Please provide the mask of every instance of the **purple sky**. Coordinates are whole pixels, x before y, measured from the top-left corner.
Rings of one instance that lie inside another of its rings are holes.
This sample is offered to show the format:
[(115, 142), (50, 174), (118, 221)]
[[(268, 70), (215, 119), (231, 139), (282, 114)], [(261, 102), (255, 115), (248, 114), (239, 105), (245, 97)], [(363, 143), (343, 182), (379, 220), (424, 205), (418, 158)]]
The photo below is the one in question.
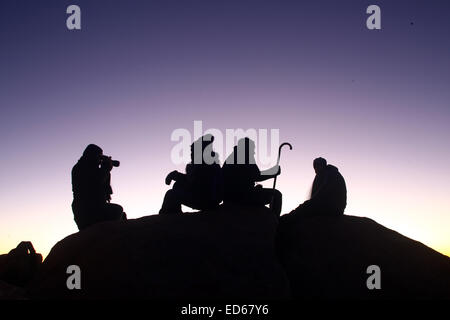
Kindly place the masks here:
[[(347, 214), (365, 216), (450, 255), (449, 149), (450, 91), (450, 2), (444, 1), (310, 1), (210, 1), (189, 0), (179, 1), (35, 1), (3, 0), (0, 5), (0, 142), (3, 150), (0, 171), (0, 252), (6, 252), (23, 240), (32, 240), (38, 251), (46, 254), (58, 240), (77, 230), (70, 209), (71, 198), (70, 171), (87, 144), (96, 143), (123, 164), (113, 172), (114, 201), (123, 205), (129, 217), (135, 218), (158, 212), (165, 191), (164, 176), (172, 170), (184, 168), (171, 163), (170, 153), (175, 144), (169, 138), (176, 128), (193, 129), (193, 120), (202, 120), (204, 128), (280, 129), (281, 140), (291, 142), (295, 149), (282, 155), (282, 176), (276, 182), (284, 197), (283, 213), (289, 212), (305, 199), (313, 178), (312, 159), (321, 155), (338, 167), (346, 179), (349, 191)], [(78, 4), (82, 12), (82, 31), (69, 31), (66, 27), (66, 6)], [(382, 30), (369, 31), (366, 27), (366, 9), (371, 3), (381, 6)]]

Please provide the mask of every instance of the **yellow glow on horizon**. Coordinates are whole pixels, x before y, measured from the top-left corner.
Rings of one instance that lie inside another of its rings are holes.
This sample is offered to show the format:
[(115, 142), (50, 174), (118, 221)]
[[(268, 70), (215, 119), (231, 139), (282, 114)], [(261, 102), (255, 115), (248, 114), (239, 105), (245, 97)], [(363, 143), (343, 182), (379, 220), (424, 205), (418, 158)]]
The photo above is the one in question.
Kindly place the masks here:
[[(53, 229), (53, 233), (48, 233), (52, 228), (44, 230), (44, 232), (35, 232), (31, 226), (24, 228), (16, 225), (11, 227), (7, 233), (0, 228), (2, 236), (0, 240), (0, 254), (5, 254), (18, 245), (22, 241), (31, 241), (35, 247), (36, 251), (42, 254), (45, 259), (53, 246), (59, 241), (69, 235), (78, 231), (70, 216), (66, 220), (63, 225)], [(445, 255), (450, 257), (450, 248), (445, 243), (445, 239), (440, 239), (432, 234), (434, 233), (428, 233), (419, 228), (403, 224), (390, 221), (384, 221), (382, 216), (379, 218), (364, 214), (360, 216), (367, 217), (388, 228), (398, 232), (407, 237), (420, 242)], [(143, 208), (131, 208), (130, 212), (140, 211)], [(130, 218), (140, 218), (137, 216), (131, 215)], [(354, 215), (348, 212), (345, 214)]]
[[(348, 193), (348, 205), (345, 214), (367, 217), (386, 227), (428, 246), (450, 257), (450, 246), (448, 232), (450, 206), (445, 195), (446, 186), (439, 185), (439, 181), (432, 186), (426, 184), (430, 177), (415, 177), (416, 184), (410, 186), (408, 176), (400, 172), (395, 182), (389, 180), (393, 173), (389, 168), (379, 168), (380, 172), (369, 172), (352, 164), (350, 159), (346, 159), (352, 169), (352, 175), (346, 167), (340, 169), (347, 181)], [(78, 231), (74, 222), (70, 206), (71, 200), (70, 183), (67, 172), (63, 172), (63, 178), (54, 179), (59, 183), (49, 191), (47, 186), (29, 196), (25, 202), (19, 196), (9, 199), (13, 206), (3, 208), (8, 214), (0, 226), (0, 253), (6, 253), (17, 246), (20, 241), (31, 241), (37, 251), (45, 257), (56, 243), (69, 235)], [(137, 218), (158, 213), (164, 194), (170, 188), (164, 184), (165, 173), (175, 169), (183, 171), (183, 166), (174, 167), (169, 164), (162, 168), (154, 169), (156, 173), (149, 170), (144, 173), (139, 169), (146, 166), (139, 164), (135, 168), (131, 166), (115, 171), (113, 177), (113, 201), (122, 205), (130, 219)], [(283, 194), (283, 214), (288, 213), (308, 198), (308, 195), (314, 175), (309, 159), (300, 158), (294, 154), (290, 155), (285, 157), (282, 162), (282, 175), (278, 178), (277, 187)], [(266, 187), (272, 187), (273, 179), (262, 183)], [(427, 197), (423, 197), (423, 186), (427, 187)], [(53, 194), (51, 198), (43, 198), (48, 193)], [(299, 167), (304, 167), (304, 171), (294, 170)]]

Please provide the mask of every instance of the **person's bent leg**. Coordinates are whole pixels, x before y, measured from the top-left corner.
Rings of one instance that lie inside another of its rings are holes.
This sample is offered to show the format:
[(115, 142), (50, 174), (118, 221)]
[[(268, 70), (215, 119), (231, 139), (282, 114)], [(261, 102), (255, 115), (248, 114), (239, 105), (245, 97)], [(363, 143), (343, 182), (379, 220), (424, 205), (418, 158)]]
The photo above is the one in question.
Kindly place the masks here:
[(297, 219), (309, 217), (313, 216), (317, 210), (314, 209), (309, 200), (308, 200), (303, 203), (299, 205), (296, 209), (292, 210), (289, 214), (286, 215), (287, 218), (292, 219)]
[(276, 189), (263, 188), (261, 189), (256, 189), (257, 194), (260, 202), (264, 205), (269, 205), (273, 213), (278, 217), (280, 216), (282, 207), (282, 196), (281, 192)]
[(172, 189), (166, 192), (161, 209), (160, 208), (159, 214), (177, 214), (182, 212), (181, 209), (181, 203), (180, 198), (179, 191)]
[(272, 190), (272, 199), (270, 204), (270, 208), (274, 213), (277, 217), (280, 217), (282, 208), (282, 194), (279, 190), (275, 189), (269, 189)]

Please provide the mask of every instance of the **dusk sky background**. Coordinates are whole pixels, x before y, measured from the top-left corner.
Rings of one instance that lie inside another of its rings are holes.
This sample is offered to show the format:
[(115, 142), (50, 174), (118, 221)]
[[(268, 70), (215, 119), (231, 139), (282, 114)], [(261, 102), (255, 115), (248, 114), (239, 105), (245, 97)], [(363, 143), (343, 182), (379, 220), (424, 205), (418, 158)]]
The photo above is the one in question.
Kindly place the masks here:
[[(295, 150), (284, 150), (281, 161), (282, 171), (276, 186), (283, 194), (283, 213), (288, 213), (306, 200), (314, 177), (312, 160), (320, 155), (338, 167), (346, 180), (348, 191), (347, 214), (367, 217), (450, 256), (450, 147), (450, 1), (353, 0), (273, 1), (254, 0), (112, 1), (43, 1), (2, 0), (0, 4), (0, 253), (6, 253), (23, 240), (32, 241), (37, 251), (45, 256), (56, 242), (77, 231), (72, 212), (71, 169), (89, 143), (98, 144), (108, 154), (121, 161), (121, 166), (112, 170), (113, 202), (121, 204), (131, 219), (157, 213), (168, 188), (164, 183), (165, 175), (175, 169), (182, 171), (185, 166), (172, 164), (171, 151), (176, 144), (170, 138), (174, 129), (183, 128), (193, 132), (194, 120), (202, 120), (204, 129), (280, 129), (280, 142), (289, 141)], [(81, 6), (82, 31), (69, 31), (66, 27), (66, 7), (72, 4)], [(382, 30), (368, 30), (366, 8), (372, 4), (380, 5)]]

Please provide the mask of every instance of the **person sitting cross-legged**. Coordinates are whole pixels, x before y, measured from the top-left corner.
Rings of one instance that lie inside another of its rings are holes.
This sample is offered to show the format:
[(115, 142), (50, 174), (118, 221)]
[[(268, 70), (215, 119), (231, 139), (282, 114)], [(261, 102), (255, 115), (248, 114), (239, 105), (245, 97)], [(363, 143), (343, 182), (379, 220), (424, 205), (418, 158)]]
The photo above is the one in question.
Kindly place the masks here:
[(211, 135), (205, 135), (194, 142), (191, 146), (191, 161), (186, 167), (186, 173), (184, 174), (177, 171), (173, 171), (167, 175), (165, 182), (168, 186), (175, 180), (174, 187), (166, 192), (159, 214), (175, 214), (182, 213), (182, 205), (199, 210), (215, 209), (222, 201), (222, 180), (220, 167), (217, 153), (212, 150), (212, 144), (215, 138)]
[(256, 182), (260, 182), (271, 179), (280, 174), (281, 170), (279, 166), (275, 166), (265, 171), (261, 172), (255, 162), (255, 144), (250, 138), (244, 138), (239, 140), (233, 151), (226, 160), (222, 168), (224, 183), (224, 204), (230, 203), (253, 206), (261, 206), (270, 205), (270, 208), (277, 217), (280, 217), (282, 202), (282, 194), (278, 190), (265, 188), (260, 185), (255, 185)]

